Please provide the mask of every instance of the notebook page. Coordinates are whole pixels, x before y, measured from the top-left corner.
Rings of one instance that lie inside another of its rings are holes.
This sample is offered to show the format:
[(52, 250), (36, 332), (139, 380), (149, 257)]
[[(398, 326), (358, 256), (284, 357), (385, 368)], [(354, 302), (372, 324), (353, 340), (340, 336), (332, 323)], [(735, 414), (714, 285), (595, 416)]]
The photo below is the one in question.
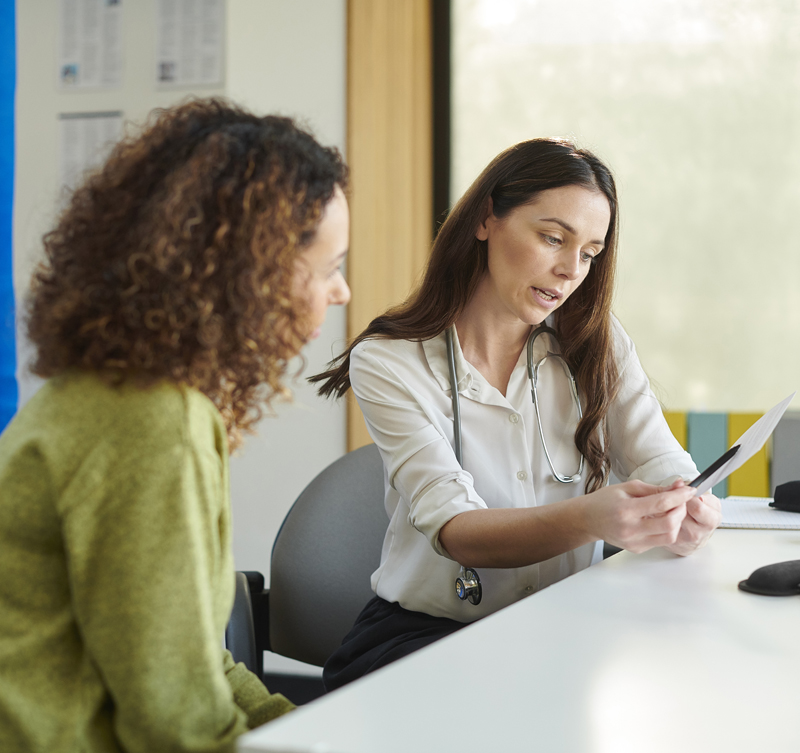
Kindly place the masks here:
[(723, 517), (720, 528), (775, 529), (800, 530), (800, 513), (782, 511), (769, 507), (772, 498), (744, 497), (728, 497), (721, 500)]

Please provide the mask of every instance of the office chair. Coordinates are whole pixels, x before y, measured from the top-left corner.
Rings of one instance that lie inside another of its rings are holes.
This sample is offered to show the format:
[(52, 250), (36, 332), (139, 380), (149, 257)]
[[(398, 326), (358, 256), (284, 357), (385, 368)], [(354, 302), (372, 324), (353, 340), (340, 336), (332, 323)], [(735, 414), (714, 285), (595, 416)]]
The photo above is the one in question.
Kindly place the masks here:
[(370, 576), (379, 565), (382, 544), (388, 524), (384, 504), (384, 472), (381, 457), (375, 445), (368, 445), (345, 455), (323, 470), (298, 497), (282, 524), (272, 549), (270, 589), (264, 589), (264, 576), (257, 572), (237, 573), (237, 593), (232, 616), (226, 634), (226, 643), (236, 661), (242, 661), (259, 676), (263, 676), (263, 651), (267, 650), (321, 667), (351, 628), (361, 610), (374, 595), (370, 586)]

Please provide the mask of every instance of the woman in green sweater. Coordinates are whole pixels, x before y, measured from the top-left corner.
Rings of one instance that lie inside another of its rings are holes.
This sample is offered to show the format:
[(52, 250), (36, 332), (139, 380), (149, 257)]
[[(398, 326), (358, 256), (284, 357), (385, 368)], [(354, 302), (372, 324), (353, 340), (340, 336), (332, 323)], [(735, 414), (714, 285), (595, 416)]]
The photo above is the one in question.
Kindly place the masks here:
[(239, 734), (294, 708), (284, 697), (272, 694), (221, 646), (234, 591), (227, 453), (255, 423), (272, 397), (287, 391), (282, 382), (289, 360), (318, 332), (328, 305), (347, 303), (350, 293), (339, 270), (348, 246), (347, 170), (336, 150), (324, 148), (287, 118), (257, 117), (220, 100), (204, 100), (160, 112), (140, 135), (120, 142), (102, 168), (88, 177), (45, 240), (46, 262), (36, 271), (28, 304), (28, 333), (36, 352), (32, 372), (49, 379), (0, 436), (0, 751), (228, 751)]

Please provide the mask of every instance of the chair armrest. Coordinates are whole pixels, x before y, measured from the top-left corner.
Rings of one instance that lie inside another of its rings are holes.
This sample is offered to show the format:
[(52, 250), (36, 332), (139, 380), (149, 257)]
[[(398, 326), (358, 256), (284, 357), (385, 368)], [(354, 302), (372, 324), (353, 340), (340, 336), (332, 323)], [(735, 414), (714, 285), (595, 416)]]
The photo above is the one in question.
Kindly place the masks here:
[(263, 669), (263, 660), (259, 670), (259, 657), (256, 647), (252, 609), (252, 601), (248, 582), (244, 574), (237, 572), (235, 576), (235, 586), (234, 601), (228, 623), (225, 630), (224, 644), (231, 653), (235, 662), (242, 662), (250, 671), (257, 673)]
[(256, 659), (259, 678), (263, 675), (263, 652), (271, 649), (269, 637), (269, 590), (265, 588), (265, 580), (262, 573), (255, 571), (242, 571), (247, 580), (251, 601), (256, 647)]

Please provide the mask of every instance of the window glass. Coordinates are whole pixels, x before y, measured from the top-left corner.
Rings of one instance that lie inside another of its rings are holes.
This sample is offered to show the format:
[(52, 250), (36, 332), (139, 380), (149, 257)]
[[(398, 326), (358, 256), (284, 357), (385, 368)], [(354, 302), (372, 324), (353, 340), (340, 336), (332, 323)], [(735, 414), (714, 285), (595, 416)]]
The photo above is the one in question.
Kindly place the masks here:
[(616, 176), (621, 206), (621, 251), (615, 311), (634, 340), (657, 393), (667, 408), (733, 411), (764, 411), (800, 385), (800, 4), (774, 0), (480, 0), (452, 0), (452, 153), (451, 196), (458, 197), (494, 155), (517, 141), (538, 136), (568, 136), (606, 160)]

